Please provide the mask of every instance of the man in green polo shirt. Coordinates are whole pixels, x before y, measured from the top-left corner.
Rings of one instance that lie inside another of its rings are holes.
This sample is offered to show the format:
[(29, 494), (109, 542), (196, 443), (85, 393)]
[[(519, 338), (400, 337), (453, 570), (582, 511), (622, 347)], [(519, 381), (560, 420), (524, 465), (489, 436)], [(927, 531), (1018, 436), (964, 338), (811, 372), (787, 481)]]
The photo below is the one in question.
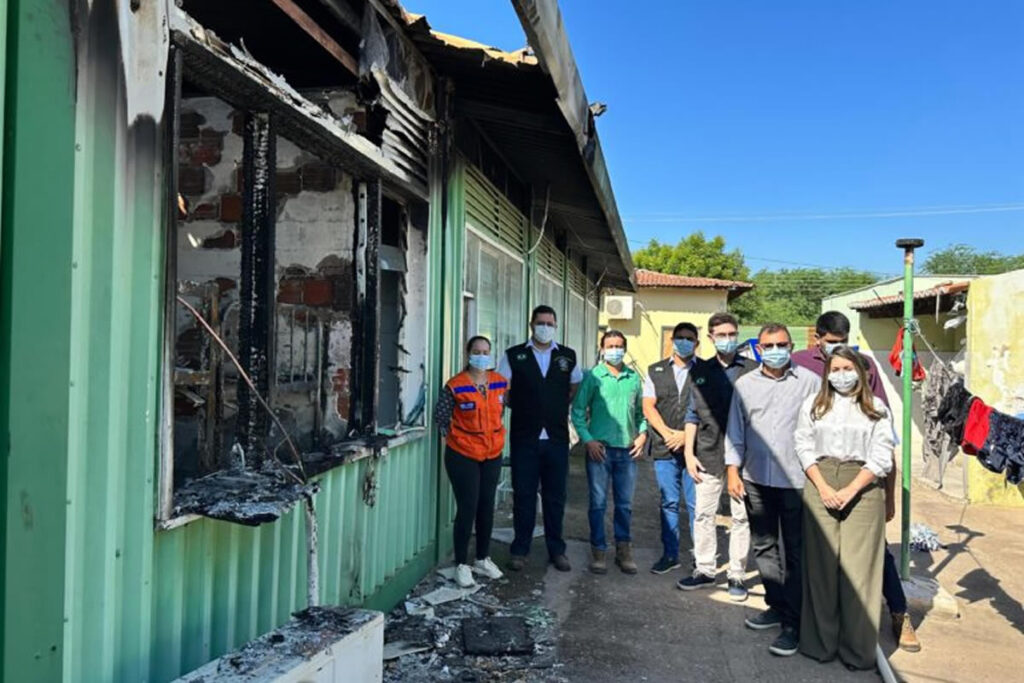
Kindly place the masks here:
[(630, 532), (631, 504), (635, 486), (636, 460), (641, 457), (646, 440), (647, 425), (643, 412), (641, 379), (634, 370), (623, 364), (627, 341), (621, 331), (609, 330), (601, 338), (602, 362), (583, 378), (572, 405), (572, 422), (586, 449), (586, 463), (589, 488), (589, 517), (592, 558), (589, 570), (600, 575), (607, 572), (605, 525), (609, 479), (614, 491), (614, 508), (613, 523), (616, 545), (616, 563), (623, 573), (637, 574), (637, 566), (632, 558)]

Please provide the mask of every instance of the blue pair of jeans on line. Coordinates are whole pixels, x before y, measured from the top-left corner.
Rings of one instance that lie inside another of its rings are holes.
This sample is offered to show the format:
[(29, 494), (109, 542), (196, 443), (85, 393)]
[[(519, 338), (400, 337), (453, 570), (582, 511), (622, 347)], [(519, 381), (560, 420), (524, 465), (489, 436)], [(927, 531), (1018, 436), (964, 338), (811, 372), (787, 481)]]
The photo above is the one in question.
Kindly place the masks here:
[(679, 559), (680, 540), (679, 518), (681, 495), (684, 499), (688, 514), (691, 543), (695, 517), (696, 497), (696, 484), (686, 469), (682, 457), (674, 457), (654, 461), (655, 474), (661, 497), (661, 531), (664, 556), (675, 559)]
[(606, 447), (604, 462), (596, 462), (587, 457), (586, 466), (589, 488), (589, 509), (590, 541), (593, 548), (606, 551), (605, 516), (608, 502), (609, 482), (611, 482), (614, 498), (613, 528), (616, 542), (630, 542), (631, 505), (635, 486), (637, 465), (626, 448)]

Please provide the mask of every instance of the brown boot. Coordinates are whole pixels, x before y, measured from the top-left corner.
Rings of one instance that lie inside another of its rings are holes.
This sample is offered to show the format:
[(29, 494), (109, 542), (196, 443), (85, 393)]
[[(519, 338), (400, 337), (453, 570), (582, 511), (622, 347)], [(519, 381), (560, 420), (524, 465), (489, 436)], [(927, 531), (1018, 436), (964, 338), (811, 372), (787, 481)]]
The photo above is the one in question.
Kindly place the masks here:
[(591, 547), (591, 561), (589, 568), (592, 573), (599, 574), (607, 574), (606, 551)]
[(616, 555), (615, 562), (623, 573), (630, 574), (637, 574), (638, 568), (632, 557), (631, 544), (627, 542), (620, 542), (616, 544)]
[(922, 648), (921, 644), (914, 629), (909, 615), (905, 613), (899, 614), (891, 614), (893, 634), (898, 645), (902, 650), (913, 653), (919, 652)]

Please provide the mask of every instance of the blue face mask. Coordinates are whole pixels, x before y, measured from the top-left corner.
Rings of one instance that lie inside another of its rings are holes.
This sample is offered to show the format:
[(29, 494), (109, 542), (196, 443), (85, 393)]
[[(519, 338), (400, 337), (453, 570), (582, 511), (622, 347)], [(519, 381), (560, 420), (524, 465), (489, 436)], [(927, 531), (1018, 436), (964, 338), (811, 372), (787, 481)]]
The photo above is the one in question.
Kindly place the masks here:
[(468, 360), (470, 367), (480, 370), (484, 370), (489, 369), (492, 365), (492, 360), (490, 354), (474, 354), (469, 356)]
[(728, 355), (729, 354), (735, 353), (739, 346), (739, 340), (732, 338), (726, 339), (717, 339), (714, 343), (716, 350), (720, 353)]
[(611, 349), (607, 349), (603, 351), (603, 357), (606, 362), (613, 365), (617, 365), (622, 362), (625, 354), (625, 349), (619, 348), (613, 348)]
[(844, 345), (842, 342), (838, 343), (828, 342), (823, 342), (822, 347), (823, 352), (826, 357), (831, 356), (837, 347)]
[(776, 348), (765, 350), (761, 355), (763, 363), (768, 367), (774, 369), (781, 369), (789, 363), (791, 353), (789, 348)]
[(673, 344), (676, 354), (683, 358), (687, 358), (693, 355), (696, 345), (694, 341), (689, 339), (674, 339)]

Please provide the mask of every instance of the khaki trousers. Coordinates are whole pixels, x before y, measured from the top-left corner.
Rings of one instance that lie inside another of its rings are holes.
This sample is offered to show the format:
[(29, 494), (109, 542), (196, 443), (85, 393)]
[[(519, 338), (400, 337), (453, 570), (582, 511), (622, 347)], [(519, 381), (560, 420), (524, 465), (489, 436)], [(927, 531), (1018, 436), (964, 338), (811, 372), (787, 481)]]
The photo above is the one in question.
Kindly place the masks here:
[[(800, 636), (800, 649), (803, 654), (821, 661), (829, 661), (837, 656), (847, 665), (861, 669), (873, 669), (880, 625), (884, 550), (884, 491), (879, 481), (869, 485), (840, 512), (825, 507), (815, 486), (809, 481), (804, 489), (803, 595)], [(837, 490), (849, 484), (859, 473), (862, 464), (826, 458), (818, 462), (818, 466), (826, 482)]]
[[(717, 540), (716, 517), (720, 499), (726, 483), (724, 477), (716, 477), (705, 472), (701, 473), (702, 481), (696, 484), (696, 504), (693, 534), (696, 572), (713, 578), (717, 572)], [(729, 558), (728, 579), (742, 581), (745, 576), (750, 544), (750, 530), (747, 511), (744, 502), (730, 498), (731, 512), (731, 527), (729, 541)]]

